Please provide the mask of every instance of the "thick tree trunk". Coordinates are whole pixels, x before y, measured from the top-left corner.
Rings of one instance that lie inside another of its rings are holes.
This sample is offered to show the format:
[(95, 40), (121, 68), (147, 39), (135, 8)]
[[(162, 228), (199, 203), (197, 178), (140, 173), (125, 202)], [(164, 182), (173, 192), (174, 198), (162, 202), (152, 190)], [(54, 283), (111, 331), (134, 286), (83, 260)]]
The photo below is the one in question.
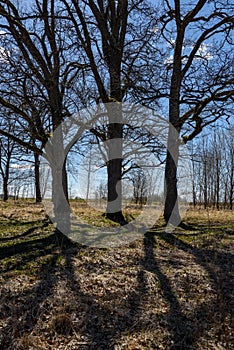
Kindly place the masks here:
[(182, 74), (182, 53), (184, 33), (184, 28), (181, 27), (181, 23), (179, 19), (180, 15), (180, 7), (176, 8), (177, 36), (175, 46), (173, 61), (173, 68), (171, 80), (169, 104), (169, 127), (167, 147), (167, 153), (165, 173), (165, 197), (164, 218), (166, 223), (170, 223), (176, 226), (181, 222), (181, 218), (179, 212), (178, 200), (177, 185), (177, 171), (179, 151), (179, 144), (178, 140), (181, 127), (180, 122), (180, 98)]
[(49, 88), (49, 92), (51, 104), (51, 109), (53, 128), (53, 136), (51, 140), (51, 148), (49, 150), (49, 159), (52, 171), (52, 198), (54, 209), (54, 219), (57, 225), (57, 229), (64, 234), (68, 235), (70, 232), (70, 207), (68, 199), (68, 188), (66, 166), (66, 157), (64, 145), (64, 138), (63, 129), (61, 124), (63, 121), (64, 116), (62, 112), (63, 110), (63, 104), (61, 92), (59, 86), (59, 59), (56, 53), (55, 56), (55, 60), (56, 62), (54, 72), (54, 79), (51, 84)]
[(179, 107), (180, 85), (180, 78), (179, 73), (175, 70), (172, 77), (172, 82), (170, 95), (169, 108), (169, 127), (167, 145), (167, 152), (165, 172), (165, 199), (164, 214), (164, 218), (167, 224), (172, 224), (176, 226), (181, 223), (181, 218), (179, 212), (178, 200), (177, 181), (177, 172), (179, 153), (179, 130), (180, 132), (179, 121), (180, 111)]
[(8, 177), (4, 176), (3, 181), (3, 201), (7, 201), (8, 199)]
[(35, 153), (34, 154), (34, 167), (35, 185), (36, 203), (40, 203), (42, 200), (41, 192), (40, 187), (40, 163), (39, 154)]
[(114, 123), (108, 125), (109, 133), (109, 141), (108, 145), (109, 151), (109, 159), (107, 168), (108, 182), (107, 186), (108, 192), (107, 200), (108, 198), (107, 207), (107, 217), (112, 220), (121, 223), (125, 223), (124, 217), (122, 213), (122, 185), (121, 181), (122, 175), (122, 123)]
[(56, 169), (58, 168), (52, 167), (52, 199), (54, 207), (54, 221), (56, 222), (58, 230), (67, 235), (70, 233), (70, 208), (66, 195), (67, 195), (66, 188), (67, 188), (64, 182), (64, 178), (66, 178), (65, 174), (64, 173), (64, 168)]
[[(174, 134), (169, 131), (168, 142), (168, 146), (166, 162), (165, 173), (165, 197), (164, 214), (164, 218), (166, 222), (176, 226), (180, 224), (181, 220), (179, 209), (178, 201), (177, 178), (177, 171), (179, 151), (179, 146)], [(169, 129), (174, 127), (169, 126)]]
[(168, 142), (168, 146), (166, 162), (165, 175), (165, 197), (164, 216), (165, 222), (177, 226), (181, 221), (179, 210), (178, 201), (177, 178), (177, 171), (179, 151), (179, 147), (177, 139), (177, 134), (171, 125), (169, 127)]
[(121, 181), (122, 175), (122, 158), (123, 154), (122, 145), (123, 132), (122, 109), (121, 103), (118, 103), (122, 100), (122, 96), (120, 80), (120, 73), (118, 65), (115, 61), (116, 57), (113, 57), (112, 63), (113, 65), (110, 70), (111, 82), (110, 81), (111, 97), (116, 103), (111, 103), (108, 112), (109, 125), (108, 126), (108, 164), (107, 168), (108, 182), (107, 186), (108, 190), (108, 200), (106, 213), (108, 218), (121, 224), (126, 223), (122, 212), (122, 185)]
[(118, 222), (124, 221), (124, 218), (122, 212), (122, 194), (121, 175), (122, 159), (114, 159), (109, 161), (107, 169), (108, 179), (108, 194), (107, 213), (107, 217), (112, 220)]
[(50, 163), (52, 174), (52, 193), (53, 211), (54, 217), (53, 221), (57, 224), (57, 229), (67, 236), (70, 232), (70, 208), (68, 200), (68, 186), (67, 182), (66, 161), (66, 157), (64, 153), (63, 137), (62, 128), (58, 127), (56, 130), (51, 141), (51, 143), (46, 146), (47, 157)]

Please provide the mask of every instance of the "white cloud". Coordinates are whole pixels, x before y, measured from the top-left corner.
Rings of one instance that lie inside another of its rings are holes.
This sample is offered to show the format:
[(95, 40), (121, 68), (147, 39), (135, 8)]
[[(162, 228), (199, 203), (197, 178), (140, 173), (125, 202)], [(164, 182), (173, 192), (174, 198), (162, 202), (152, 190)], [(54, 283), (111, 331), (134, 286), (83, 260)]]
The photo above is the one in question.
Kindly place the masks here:
[[(195, 60), (199, 60), (203, 59), (210, 60), (214, 57), (213, 56), (210, 51), (210, 46), (206, 44), (202, 44), (197, 51), (196, 55), (195, 56)], [(185, 64), (191, 51), (194, 47), (195, 44), (189, 43), (188, 43), (183, 46), (183, 53), (185, 57), (182, 60), (183, 64)], [(173, 62), (173, 53), (164, 60), (164, 64), (167, 65), (171, 65)], [(175, 40), (174, 39), (170, 39), (170, 43), (174, 48), (175, 44)]]
[(152, 33), (158, 33), (160, 30), (160, 28), (156, 26), (154, 27), (150, 30)]
[(213, 58), (213, 56), (209, 51), (209, 46), (205, 44), (202, 44), (198, 50), (196, 56), (197, 59), (205, 59), (209, 60)]
[(31, 169), (35, 166), (28, 164), (19, 164), (15, 163), (11, 165), (11, 168), (21, 170), (27, 169)]
[(168, 43), (174, 47), (175, 45), (175, 41), (176, 43), (175, 39), (172, 39), (172, 38), (167, 42), (170, 42)]
[(10, 54), (11, 53), (4, 48), (5, 47), (0, 47), (0, 64), (1, 62), (5, 62), (9, 61)]
[[(167, 65), (172, 65), (173, 63), (173, 55), (170, 55), (169, 57), (164, 60), (164, 64)], [(182, 59), (182, 63), (185, 64), (187, 61), (187, 57), (183, 57)]]
[(167, 65), (171, 65), (173, 62), (173, 55), (170, 55), (169, 57), (164, 60), (164, 64)]

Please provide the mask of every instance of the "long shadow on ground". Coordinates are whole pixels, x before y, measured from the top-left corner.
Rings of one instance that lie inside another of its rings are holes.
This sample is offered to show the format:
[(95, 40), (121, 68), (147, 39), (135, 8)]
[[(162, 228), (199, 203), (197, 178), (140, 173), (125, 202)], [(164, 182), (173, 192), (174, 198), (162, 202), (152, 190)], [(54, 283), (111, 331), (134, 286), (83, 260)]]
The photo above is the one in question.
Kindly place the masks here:
[(20, 226), (28, 224), (26, 225), (35, 224), (33, 225), (40, 223), (40, 225), (30, 227), (29, 229), (20, 234), (17, 234), (13, 236), (1, 237), (0, 240), (0, 244), (4, 243), (5, 242), (9, 242), (15, 240), (20, 240), (20, 239), (31, 235), (36, 231), (40, 229), (46, 228), (49, 224), (48, 220), (47, 222), (46, 220), (42, 225), (41, 223), (41, 219), (40, 221), (36, 221), (27, 223), (22, 223)]
[[(32, 261), (48, 254), (48, 258), (43, 263), (38, 271), (39, 281), (31, 287), (22, 292), (18, 291), (9, 293), (9, 290), (3, 286), (0, 292), (1, 305), (0, 312), (0, 319), (6, 317), (7, 321), (0, 331), (0, 350), (19, 349), (25, 349), (23, 344), (19, 345), (19, 340), (26, 335), (30, 334), (36, 325), (38, 320), (46, 311), (45, 306), (46, 300), (54, 293), (53, 289), (57, 282), (58, 275), (55, 273), (57, 269), (56, 264), (59, 253), (58, 248), (66, 249), (74, 245), (69, 240), (59, 232), (55, 232), (45, 237), (23, 242), (17, 243), (9, 247), (0, 247), (0, 259), (4, 259), (12, 253), (12, 257), (17, 254), (21, 254), (22, 260), (16, 264), (12, 264), (10, 268), (3, 269), (2, 272), (7, 273), (12, 270), (22, 268)], [(5, 279), (8, 280), (8, 275), (6, 274)]]
[[(145, 258), (143, 265), (147, 270), (153, 272), (159, 281), (165, 298), (170, 306), (170, 312), (168, 316), (168, 321), (172, 336), (172, 344), (170, 349), (196, 349), (200, 337), (208, 330), (206, 326), (211, 327), (213, 323), (220, 323), (220, 327), (217, 334), (217, 340), (221, 340), (224, 330), (223, 323), (226, 317), (231, 317), (231, 313), (230, 306), (232, 303), (234, 292), (234, 284), (231, 282), (230, 277), (234, 264), (234, 255), (229, 252), (225, 252), (214, 249), (201, 249), (194, 247), (180, 239), (176, 234), (165, 232), (157, 232), (151, 231), (146, 234), (145, 241)], [(196, 263), (202, 267), (208, 274), (211, 285), (217, 296), (216, 300), (204, 302), (194, 310), (190, 319), (186, 318), (181, 309), (180, 304), (177, 299), (168, 279), (160, 270), (157, 261), (153, 247), (157, 237), (169, 244), (169, 246), (174, 247), (186, 253), (192, 254)], [(227, 344), (227, 349), (231, 349), (231, 345)]]
[(166, 274), (162, 272), (155, 256), (155, 243), (156, 243), (152, 234), (146, 234), (144, 241), (145, 253), (145, 257), (142, 263), (143, 270), (148, 271), (155, 274), (156, 279), (159, 281), (163, 296), (165, 300), (169, 306), (169, 311), (167, 314), (167, 319), (168, 327), (171, 333), (171, 344), (170, 349), (182, 349), (186, 350), (195, 348), (193, 346), (196, 340), (194, 337), (195, 333), (194, 327), (191, 321), (186, 316), (183, 312), (175, 292), (171, 286), (171, 283), (169, 279)]
[[(78, 306), (81, 301), (87, 303), (82, 323), (76, 331), (87, 338), (87, 344), (79, 347), (79, 349), (100, 350), (109, 349), (114, 350), (121, 336), (125, 334), (139, 333), (147, 328), (140, 316), (143, 311), (144, 299), (148, 292), (146, 277), (147, 271), (154, 275), (159, 284), (163, 298), (168, 306), (168, 311), (165, 315), (166, 327), (170, 333), (170, 338), (168, 342), (168, 349), (179, 350), (196, 350), (197, 342), (204, 332), (206, 320), (210, 317), (210, 310), (215, 310), (221, 322), (230, 312), (229, 308), (232, 292), (230, 288), (229, 273), (230, 264), (233, 259), (233, 254), (212, 250), (195, 248), (171, 233), (151, 231), (145, 235), (143, 248), (145, 257), (137, 259), (134, 268), (139, 267), (136, 288), (130, 292), (126, 293), (125, 298), (117, 306), (114, 294), (106, 291), (106, 296), (110, 303), (104, 305), (92, 293), (92, 289), (88, 292), (82, 289), (73, 259), (79, 251), (80, 247), (76, 244), (71, 243), (67, 238), (57, 232), (44, 237), (24, 242), (16, 242), (12, 246), (0, 248), (0, 260), (12, 256), (23, 255), (22, 260), (18, 263), (6, 268), (3, 272), (7, 273), (20, 265), (24, 266), (42, 256), (48, 255), (48, 259), (42, 264), (38, 272), (39, 280), (36, 284), (20, 293), (8, 295), (7, 290), (2, 298), (3, 303), (0, 312), (0, 316), (5, 317), (7, 320), (2, 330), (2, 334), (0, 338), (0, 349), (5, 350), (14, 348), (14, 341), (25, 335), (30, 334), (36, 326), (39, 319), (43, 319), (44, 314), (54, 310), (46, 309), (46, 300), (53, 296), (54, 290), (59, 280), (65, 281), (67, 287), (72, 293), (73, 297), (71, 302), (75, 301)], [(185, 313), (168, 276), (163, 272), (157, 259), (157, 245), (155, 244), (157, 239), (163, 240), (171, 247), (175, 247), (180, 250), (193, 255), (196, 263), (201, 266), (208, 274), (213, 288), (219, 290), (219, 300), (200, 304), (189, 317)], [(62, 255), (66, 262), (64, 267), (56, 265), (58, 255)], [(158, 345), (149, 344), (145, 344), (145, 349), (158, 349)], [(127, 311), (121, 316), (116, 308), (122, 307)], [(90, 269), (96, 270), (95, 261), (90, 263)], [(8, 305), (12, 304), (12, 299), (16, 300), (14, 310)], [(79, 308), (74, 305), (74, 309), (79, 318)], [(108, 270), (108, 261), (101, 271)], [(220, 310), (222, 302), (228, 305)], [(157, 332), (158, 324), (151, 326)], [(199, 327), (197, 325), (197, 320), (201, 320)], [(154, 302), (157, 303), (156, 295)]]

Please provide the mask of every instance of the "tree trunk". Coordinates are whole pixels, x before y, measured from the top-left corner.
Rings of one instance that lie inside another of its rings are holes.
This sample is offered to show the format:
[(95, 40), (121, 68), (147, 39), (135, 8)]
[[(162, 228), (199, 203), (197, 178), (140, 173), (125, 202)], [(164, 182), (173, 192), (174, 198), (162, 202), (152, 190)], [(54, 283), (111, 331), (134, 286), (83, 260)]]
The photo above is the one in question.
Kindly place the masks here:
[(64, 190), (64, 168), (60, 169), (56, 169), (55, 167), (52, 167), (52, 197), (54, 208), (54, 221), (56, 222), (58, 230), (65, 234), (69, 234), (70, 232), (70, 207), (66, 197), (66, 194)]
[(36, 201), (36, 203), (40, 203), (42, 200), (41, 192), (40, 187), (40, 163), (39, 154), (38, 154), (34, 152), (34, 167), (35, 183)]
[(166, 222), (176, 226), (181, 223), (181, 218), (179, 212), (178, 200), (177, 179), (177, 173), (178, 159), (179, 149), (177, 141), (174, 139), (173, 132), (169, 131), (168, 142), (169, 146), (168, 147), (166, 162), (165, 175), (165, 201), (164, 214), (164, 218)]
[(90, 148), (88, 163), (88, 172), (87, 176), (88, 174), (87, 182), (86, 197), (86, 203), (88, 203), (89, 199), (90, 186), (91, 176), (92, 159), (91, 156), (92, 158), (92, 149)]
[(70, 208), (68, 200), (68, 186), (67, 182), (66, 161), (66, 157), (64, 153), (63, 139), (62, 128), (59, 127), (55, 132), (51, 141), (46, 147), (46, 153), (51, 167), (52, 175), (52, 193), (53, 211), (54, 217), (53, 221), (57, 224), (57, 229), (63, 233), (68, 235), (70, 232)]
[(197, 197), (195, 188), (194, 179), (193, 182), (193, 207), (195, 210), (197, 203)]
[(126, 223), (122, 212), (122, 185), (121, 181), (122, 175), (122, 154), (123, 152), (122, 147), (123, 129), (122, 112), (122, 108), (121, 104), (122, 96), (120, 80), (120, 71), (118, 65), (115, 61), (116, 57), (113, 57), (112, 63), (113, 65), (110, 69), (110, 83), (111, 97), (116, 103), (111, 103), (108, 112), (109, 125), (108, 126), (108, 164), (107, 168), (108, 182), (107, 186), (108, 192), (107, 217), (112, 220), (121, 224)]
[(177, 28), (177, 33), (173, 61), (173, 68), (170, 87), (169, 110), (169, 128), (167, 146), (167, 153), (165, 173), (165, 197), (164, 218), (166, 223), (170, 223), (176, 226), (181, 223), (181, 218), (179, 212), (177, 185), (177, 171), (179, 152), (179, 144), (178, 139), (181, 128), (180, 121), (180, 99), (182, 75), (182, 53), (184, 33), (184, 28), (181, 27), (181, 23), (178, 19), (180, 16), (180, 8), (176, 8)]
[(218, 178), (217, 176), (217, 185), (216, 192), (217, 190), (216, 195), (216, 209), (219, 210), (220, 208), (220, 183), (219, 174), (217, 174)]
[(167, 145), (167, 152), (165, 172), (165, 197), (164, 218), (166, 223), (170, 223), (176, 226), (181, 223), (181, 218), (179, 212), (178, 200), (177, 181), (177, 172), (179, 153), (179, 144), (178, 140), (179, 136), (179, 118), (180, 112), (179, 108), (180, 80), (177, 73), (175, 72), (172, 78), (173, 82), (171, 90), (169, 105), (169, 127)]
[(121, 170), (122, 160), (120, 159), (112, 159), (114, 160), (110, 160), (107, 168), (108, 180), (108, 194), (107, 213), (107, 217), (112, 220), (118, 222), (120, 222), (124, 220), (122, 212), (122, 196), (121, 175)]
[[(192, 184), (193, 202), (193, 207), (195, 210), (197, 203), (197, 197), (196, 190), (195, 177), (193, 176)], [(193, 143), (192, 145), (192, 159), (193, 175), (195, 172), (196, 167), (195, 165), (194, 154)]]
[(4, 176), (3, 179), (3, 201), (7, 201), (8, 199), (8, 177)]
[(231, 167), (230, 182), (229, 200), (229, 204), (230, 210), (233, 210), (233, 205), (234, 189), (234, 165), (232, 161)]
[(107, 187), (108, 191), (107, 200), (108, 198), (107, 207), (107, 217), (112, 220), (116, 222), (123, 223), (125, 222), (124, 217), (122, 213), (122, 185), (121, 181), (122, 175), (122, 123), (113, 123), (108, 125), (109, 133), (109, 139), (110, 141), (108, 145), (109, 159), (107, 168), (108, 182)]
[(68, 199), (68, 185), (66, 167), (66, 157), (64, 145), (64, 137), (62, 125), (63, 119), (63, 106), (62, 95), (60, 91), (59, 84), (59, 61), (57, 53), (55, 59), (57, 61), (57, 65), (55, 65), (54, 73), (54, 79), (51, 84), (49, 88), (49, 92), (51, 103), (51, 109), (53, 129), (53, 136), (51, 140), (51, 149), (49, 149), (49, 157), (50, 163), (52, 170), (52, 199), (54, 207), (54, 211), (55, 221), (57, 225), (57, 229), (62, 233), (68, 235), (70, 232), (70, 207)]
[(204, 184), (204, 209), (207, 209), (208, 205), (208, 191), (207, 176), (207, 159), (205, 159), (204, 164), (204, 180), (203, 178)]

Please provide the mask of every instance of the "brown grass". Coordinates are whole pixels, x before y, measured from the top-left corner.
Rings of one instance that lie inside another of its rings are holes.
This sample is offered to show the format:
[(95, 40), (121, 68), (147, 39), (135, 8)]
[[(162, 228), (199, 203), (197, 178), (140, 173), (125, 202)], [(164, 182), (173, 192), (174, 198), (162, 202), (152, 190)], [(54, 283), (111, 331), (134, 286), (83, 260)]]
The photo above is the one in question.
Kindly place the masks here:
[[(80, 246), (71, 242), (54, 231), (53, 226), (43, 220), (43, 208), (36, 204), (19, 202), (16, 207), (14, 203), (0, 204), (1, 221), (0, 226), (0, 260), (2, 273), (0, 279), (0, 350), (35, 349), (86, 349), (141, 350), (146, 349), (225, 350), (232, 349), (234, 344), (232, 316), (233, 294), (233, 213), (228, 211), (197, 211), (191, 210), (186, 214), (185, 221), (188, 226), (187, 230), (179, 228), (172, 233), (166, 233), (160, 223), (142, 238), (123, 247), (108, 249), (100, 249)], [(82, 206), (83, 215), (91, 216)], [(103, 218), (99, 217), (100, 223)]]
[(209, 222), (212, 226), (223, 224), (226, 225), (231, 225), (233, 228), (234, 222), (234, 212), (230, 210), (223, 210), (203, 209), (204, 208), (196, 209), (191, 208), (186, 212), (185, 219), (187, 221), (191, 221), (195, 223), (208, 224), (209, 226)]

